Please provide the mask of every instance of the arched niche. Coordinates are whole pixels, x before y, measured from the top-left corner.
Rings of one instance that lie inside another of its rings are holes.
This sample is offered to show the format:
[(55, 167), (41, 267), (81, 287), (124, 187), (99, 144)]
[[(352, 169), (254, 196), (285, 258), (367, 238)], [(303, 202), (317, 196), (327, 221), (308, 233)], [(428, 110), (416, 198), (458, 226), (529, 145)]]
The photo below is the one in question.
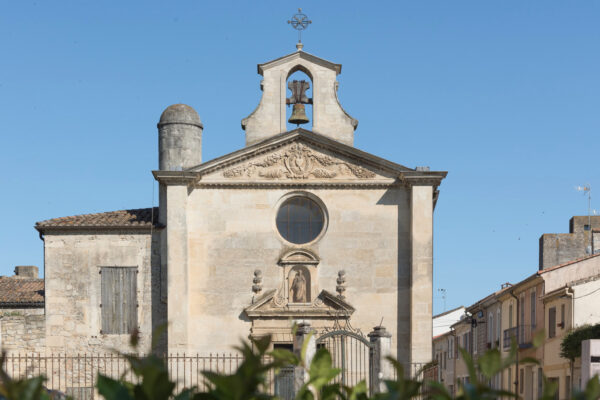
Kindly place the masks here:
[[(307, 250), (301, 249), (295, 249), (284, 254), (280, 259), (278, 263), (282, 268), (282, 274), (283, 284), (280, 290), (287, 300), (287, 303), (292, 306), (297, 305), (309, 304), (313, 302), (319, 292), (317, 274), (317, 266), (321, 260), (313, 253)], [(297, 301), (294, 297), (294, 292), (299, 289), (294, 287), (294, 281), (299, 273), (298, 279), (304, 282), (304, 290), (306, 294), (303, 301)]]
[(287, 72), (285, 85), (286, 91), (286, 126), (288, 131), (297, 128), (298, 125), (287, 122), (291, 117), (293, 110), (293, 106), (287, 103), (287, 99), (292, 97), (292, 92), (288, 85), (293, 81), (306, 81), (309, 85), (309, 87), (305, 93), (309, 103), (304, 105), (305, 113), (308, 118), (309, 122), (305, 124), (301, 124), (300, 126), (306, 129), (312, 130), (314, 122), (314, 115), (313, 111), (314, 97), (315, 92), (313, 90), (315, 85), (313, 75), (309, 68), (301, 64), (297, 64)]
[(309, 304), (312, 302), (311, 291), (311, 275), (307, 267), (302, 265), (297, 265), (290, 268), (288, 275), (288, 303), (299, 304)]

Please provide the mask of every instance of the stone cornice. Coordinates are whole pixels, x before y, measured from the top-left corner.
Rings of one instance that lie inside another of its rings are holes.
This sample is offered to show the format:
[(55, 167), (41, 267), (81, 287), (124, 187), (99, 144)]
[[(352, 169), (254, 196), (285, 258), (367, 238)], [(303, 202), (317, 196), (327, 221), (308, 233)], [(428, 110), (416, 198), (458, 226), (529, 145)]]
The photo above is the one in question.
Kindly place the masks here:
[(295, 52), (264, 63), (257, 65), (257, 70), (258, 74), (263, 75), (264, 71), (282, 64), (294, 59), (304, 59), (313, 63), (321, 66), (335, 71), (338, 76), (341, 72), (342, 64), (337, 64), (305, 52), (303, 51), (297, 51)]
[(200, 178), (200, 174), (196, 172), (186, 171), (151, 171), (156, 180), (163, 184), (170, 185), (184, 185), (188, 186), (193, 184), (197, 182)]
[(200, 181), (193, 186), (196, 188), (219, 188), (242, 189), (248, 189), (295, 188), (328, 188), (351, 189), (363, 189), (386, 188), (404, 186), (401, 182), (392, 180), (380, 181), (352, 181), (347, 181), (218, 181), (206, 182)]
[(417, 186), (432, 186), (435, 188), (440, 185), (442, 180), (446, 177), (447, 173), (446, 171), (413, 171), (409, 172), (404, 172), (399, 175), (399, 179), (404, 185), (408, 187)]

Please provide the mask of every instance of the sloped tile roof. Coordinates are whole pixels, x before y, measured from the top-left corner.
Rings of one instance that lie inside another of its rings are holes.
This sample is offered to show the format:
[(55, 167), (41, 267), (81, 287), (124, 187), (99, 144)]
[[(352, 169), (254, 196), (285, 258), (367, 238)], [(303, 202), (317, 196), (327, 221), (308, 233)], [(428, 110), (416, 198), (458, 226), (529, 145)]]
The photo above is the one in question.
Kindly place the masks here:
[(27, 279), (8, 277), (0, 277), (0, 308), (4, 308), (9, 307), (13, 308), (24, 307), (43, 307), (44, 303), (44, 279)]
[(50, 228), (150, 228), (153, 222), (155, 227), (157, 226), (158, 216), (158, 209), (156, 206), (154, 209), (150, 208), (123, 210), (109, 212), (78, 215), (51, 219), (35, 223), (35, 228), (40, 231)]

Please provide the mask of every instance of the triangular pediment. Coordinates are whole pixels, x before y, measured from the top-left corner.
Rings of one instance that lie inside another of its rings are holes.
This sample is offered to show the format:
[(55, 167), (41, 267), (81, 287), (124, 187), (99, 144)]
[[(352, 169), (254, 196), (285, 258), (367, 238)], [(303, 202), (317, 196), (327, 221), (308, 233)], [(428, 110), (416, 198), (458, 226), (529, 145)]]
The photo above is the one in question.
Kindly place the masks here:
[(382, 159), (332, 140), (318, 134), (301, 129), (297, 129), (286, 133), (190, 169), (189, 171), (198, 172), (200, 176), (200, 183), (222, 182), (226, 183), (266, 181), (286, 181), (291, 182), (314, 181), (341, 182), (348, 181), (359, 181), (379, 183), (393, 183), (401, 173), (414, 170)]
[(261, 318), (335, 318), (340, 319), (349, 318), (356, 309), (353, 307), (342, 298), (324, 290), (318, 295), (312, 303), (306, 304), (282, 303), (277, 296), (277, 290), (272, 290), (267, 292), (262, 296), (255, 300), (253, 304), (244, 310), (245, 313), (250, 319)]
[(303, 51), (297, 51), (262, 64), (258, 64), (257, 68), (260, 75), (263, 75), (265, 70), (276, 67), (294, 60), (301, 59), (305, 60), (312, 63), (328, 68), (336, 72), (338, 76), (341, 72), (341, 64), (337, 64)]

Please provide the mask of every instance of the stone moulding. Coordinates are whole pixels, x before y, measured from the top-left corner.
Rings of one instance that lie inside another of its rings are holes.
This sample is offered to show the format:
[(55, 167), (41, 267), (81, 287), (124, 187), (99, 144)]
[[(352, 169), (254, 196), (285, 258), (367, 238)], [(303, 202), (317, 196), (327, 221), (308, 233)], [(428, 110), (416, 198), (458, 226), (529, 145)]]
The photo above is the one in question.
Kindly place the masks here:
[(361, 179), (372, 179), (376, 177), (375, 173), (363, 167), (314, 151), (309, 147), (301, 143), (296, 142), (285, 149), (271, 154), (261, 159), (249, 162), (243, 165), (225, 170), (222, 174), (224, 178), (243, 178), (288, 179), (306, 179), (310, 178), (327, 179), (350, 177)]
[(317, 265), (320, 261), (318, 257), (311, 252), (304, 250), (299, 249), (290, 251), (284, 254), (278, 262), (279, 265), (292, 265), (296, 264), (305, 265)]
[(209, 182), (199, 182), (193, 187), (198, 188), (219, 188), (242, 189), (263, 189), (284, 187), (289, 189), (298, 188), (308, 189), (309, 188), (321, 188), (325, 187), (329, 188), (350, 189), (359, 189), (388, 188), (396, 186), (400, 186), (404, 187), (405, 185), (396, 181), (354, 181), (339, 180), (335, 181), (237, 181), (225, 182), (221, 181)]
[(354, 313), (355, 308), (345, 301), (327, 291), (322, 290), (312, 303), (279, 305), (277, 303), (277, 290), (272, 289), (256, 300), (255, 303), (245, 309), (244, 313), (251, 319), (280, 318), (316, 318), (325, 319), (348, 318)]

